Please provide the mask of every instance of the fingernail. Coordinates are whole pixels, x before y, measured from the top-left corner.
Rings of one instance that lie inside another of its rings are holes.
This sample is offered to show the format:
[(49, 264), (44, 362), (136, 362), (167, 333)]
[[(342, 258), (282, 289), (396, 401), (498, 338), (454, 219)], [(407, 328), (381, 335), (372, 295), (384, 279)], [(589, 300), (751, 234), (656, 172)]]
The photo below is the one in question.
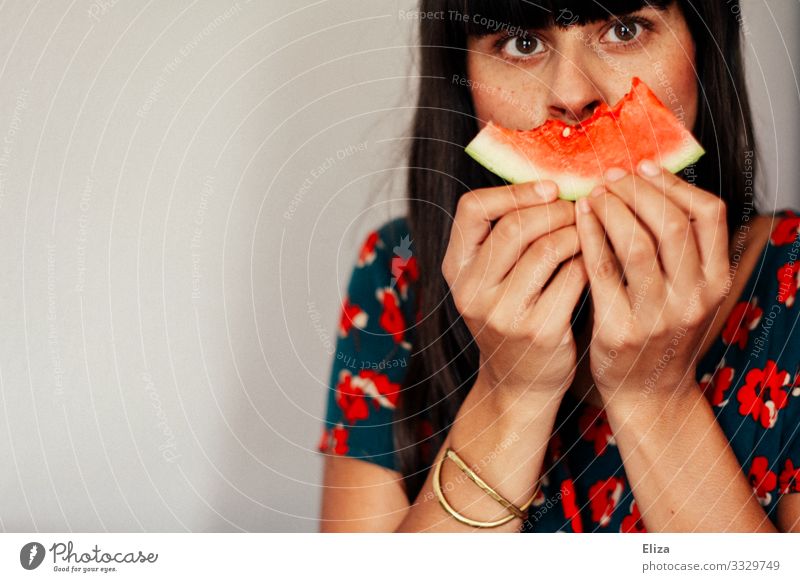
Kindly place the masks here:
[(591, 208), (588, 200), (584, 197), (580, 198), (577, 202), (578, 207), (581, 212), (585, 214), (591, 212)]
[(638, 169), (640, 173), (645, 176), (650, 177), (656, 177), (659, 173), (659, 168), (653, 161), (649, 160), (644, 160), (640, 162)]
[(590, 196), (595, 197), (599, 196), (600, 195), (605, 192), (605, 188), (601, 185), (597, 185), (590, 193)]
[(554, 200), (557, 196), (557, 189), (554, 183), (547, 181), (539, 182), (534, 185), (534, 190), (542, 199), (546, 201), (550, 201)]
[(628, 173), (626, 171), (620, 168), (616, 167), (612, 167), (606, 171), (605, 176), (606, 180), (612, 182), (620, 179)]

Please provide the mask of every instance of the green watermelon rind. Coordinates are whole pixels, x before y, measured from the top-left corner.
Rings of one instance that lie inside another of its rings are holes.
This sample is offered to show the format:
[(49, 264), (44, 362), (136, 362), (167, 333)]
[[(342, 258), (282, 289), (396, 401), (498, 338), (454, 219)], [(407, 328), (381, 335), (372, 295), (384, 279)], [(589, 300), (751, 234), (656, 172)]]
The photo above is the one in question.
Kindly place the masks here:
[(698, 142), (694, 141), (694, 143), (670, 156), (662, 157), (662, 167), (670, 172), (674, 174), (697, 162), (706, 152)]
[[(568, 173), (552, 173), (536, 166), (534, 162), (514, 150), (510, 145), (493, 140), (490, 135), (480, 133), (468, 145), (465, 150), (474, 160), (508, 182), (515, 184), (533, 181), (551, 180), (561, 185), (559, 198), (572, 201), (588, 195), (598, 183), (598, 178), (580, 178)], [(669, 155), (662, 157), (661, 166), (673, 174), (698, 161), (706, 152), (696, 140), (692, 139), (684, 147)]]
[[(580, 179), (573, 175), (551, 173), (534, 165), (531, 161), (507, 144), (496, 142), (488, 134), (479, 134), (467, 147), (465, 151), (479, 163), (503, 179), (513, 184), (535, 181), (553, 180), (562, 186), (558, 197), (569, 200), (575, 200), (583, 195), (587, 195), (595, 185), (595, 181), (591, 179)], [(571, 187), (563, 187), (566, 183), (571, 183)], [(498, 154), (498, 150), (505, 150), (502, 154)], [(487, 156), (486, 151), (494, 152)], [(490, 159), (500, 162), (494, 164)]]

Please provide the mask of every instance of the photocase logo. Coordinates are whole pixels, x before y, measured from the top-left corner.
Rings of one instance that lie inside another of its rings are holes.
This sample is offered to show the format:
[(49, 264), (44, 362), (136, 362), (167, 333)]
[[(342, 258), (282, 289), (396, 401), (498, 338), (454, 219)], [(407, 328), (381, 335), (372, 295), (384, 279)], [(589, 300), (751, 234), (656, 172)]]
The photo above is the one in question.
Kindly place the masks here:
[(41, 564), (45, 557), (45, 549), (43, 545), (37, 542), (29, 542), (23, 546), (20, 552), (20, 562), (23, 568), (27, 570), (31, 570), (35, 569)]
[(400, 245), (393, 248), (393, 252), (397, 256), (392, 259), (391, 265), (392, 277), (390, 287), (393, 288), (400, 277), (403, 273), (409, 260), (413, 254), (410, 248), (411, 242), (408, 234), (400, 240)]

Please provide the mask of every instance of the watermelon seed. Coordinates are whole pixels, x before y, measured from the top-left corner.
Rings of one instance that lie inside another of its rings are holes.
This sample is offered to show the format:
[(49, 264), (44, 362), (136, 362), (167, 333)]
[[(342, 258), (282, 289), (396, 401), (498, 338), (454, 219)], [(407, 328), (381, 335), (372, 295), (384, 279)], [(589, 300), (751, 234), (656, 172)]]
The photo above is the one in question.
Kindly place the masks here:
[(566, 138), (570, 135), (571, 131), (570, 127), (567, 127), (563, 130), (562, 135), (565, 139)]

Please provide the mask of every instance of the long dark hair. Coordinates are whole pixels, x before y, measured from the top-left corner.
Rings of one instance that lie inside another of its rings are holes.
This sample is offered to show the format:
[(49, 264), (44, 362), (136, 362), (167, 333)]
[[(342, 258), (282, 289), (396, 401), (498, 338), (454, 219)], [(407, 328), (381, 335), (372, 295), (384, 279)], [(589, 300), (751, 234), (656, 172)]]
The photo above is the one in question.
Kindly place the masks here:
[(677, 2), (687, 22), (696, 46), (695, 63), (699, 91), (698, 114), (693, 132), (708, 153), (683, 176), (699, 187), (718, 194), (727, 203), (729, 236), (742, 225), (746, 212), (755, 213), (752, 178), (756, 159), (750, 108), (745, 87), (738, 0), (535, 0), (421, 0), (420, 11), (435, 17), (420, 19), (421, 82), (410, 144), (408, 221), (421, 275), (417, 288), (423, 318), (416, 328), (417, 339), (394, 418), (395, 455), (409, 501), (413, 501), (420, 491), (436, 452), (440, 449), (457, 412), (477, 376), (480, 352), (453, 302), (440, 270), (458, 200), (465, 191), (505, 184), (464, 154), (463, 149), (478, 129), (469, 87), (452, 79), (466, 78), (466, 40), (469, 35), (497, 32), (497, 23), (526, 30), (564, 24), (558, 15), (570, 15), (568, 24), (584, 24), (635, 11), (646, 5), (665, 7)]

